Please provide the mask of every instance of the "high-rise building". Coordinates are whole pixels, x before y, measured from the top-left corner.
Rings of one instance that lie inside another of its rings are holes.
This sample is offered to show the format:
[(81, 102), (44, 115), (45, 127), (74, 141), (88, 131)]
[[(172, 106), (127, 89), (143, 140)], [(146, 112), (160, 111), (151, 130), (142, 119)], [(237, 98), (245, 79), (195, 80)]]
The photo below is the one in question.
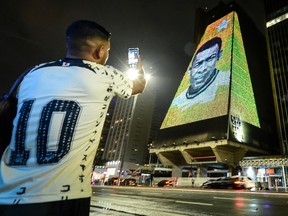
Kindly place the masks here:
[(108, 134), (110, 127), (112, 119), (113, 114), (117, 100), (117, 99), (115, 96), (111, 101), (110, 106), (109, 104), (108, 112), (107, 112), (103, 128), (99, 145), (94, 159), (94, 166), (103, 166), (106, 161), (102, 159), (105, 147), (106, 139), (107, 141)]
[(278, 133), (281, 147), (281, 152), (284, 156), (288, 154), (288, 1), (286, 0), (265, 0), (265, 6), (267, 26), (267, 38), (269, 53), (269, 59), (271, 74), (272, 82), (273, 80), (274, 99), (277, 118)]
[(148, 152), (148, 146), (153, 113), (155, 96), (148, 83), (144, 93), (134, 96), (127, 100), (118, 100), (115, 107), (107, 139), (106, 141), (104, 153), (102, 159), (109, 162), (106, 163), (106, 167), (115, 169), (115, 175), (118, 170), (134, 170), (146, 163)]
[(288, 144), (287, 146), (288, 138), (288, 115), (287, 111), (288, 93), (287, 85), (288, 79), (288, 14), (288, 2), (285, 0), (279, 0), (275, 1), (271, 0), (264, 0), (264, 4), (266, 19), (266, 26), (265, 30), (268, 53), (268, 57), (270, 68), (270, 72), (273, 90), (273, 94), (276, 116), (278, 135), (281, 153), (281, 155), (271, 155), (263, 157), (246, 157), (241, 160), (240, 164), (243, 173), (251, 174), (252, 178), (259, 182), (267, 184), (269, 188), (277, 186), (280, 187), (284, 187), (286, 192), (288, 183), (287, 179), (288, 167)]
[[(266, 45), (264, 34), (258, 28), (242, 8), (233, 1), (224, 1), (211, 11), (199, 10), (196, 17), (201, 25), (197, 27), (195, 38), (198, 46), (194, 55), (189, 64), (161, 127), (157, 142), (157, 147), (149, 151), (156, 154), (163, 164), (180, 167), (187, 166), (197, 166), (198, 174), (205, 175), (205, 170), (212, 166), (227, 165), (232, 173), (232, 167), (236, 167), (244, 156), (259, 156), (279, 153), (279, 144), (277, 139), (275, 114)], [(216, 67), (208, 78), (201, 73), (195, 71), (209, 68)]]

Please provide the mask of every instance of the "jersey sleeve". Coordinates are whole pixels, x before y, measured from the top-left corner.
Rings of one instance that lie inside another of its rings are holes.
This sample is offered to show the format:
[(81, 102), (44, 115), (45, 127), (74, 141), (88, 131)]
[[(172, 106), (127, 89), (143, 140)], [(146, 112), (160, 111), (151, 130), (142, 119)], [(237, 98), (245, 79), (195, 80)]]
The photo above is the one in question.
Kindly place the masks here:
[(133, 84), (132, 80), (129, 79), (126, 74), (116, 69), (111, 66), (107, 66), (111, 71), (113, 75), (113, 79), (114, 91), (115, 96), (117, 96), (121, 98), (126, 99), (130, 98), (132, 94)]

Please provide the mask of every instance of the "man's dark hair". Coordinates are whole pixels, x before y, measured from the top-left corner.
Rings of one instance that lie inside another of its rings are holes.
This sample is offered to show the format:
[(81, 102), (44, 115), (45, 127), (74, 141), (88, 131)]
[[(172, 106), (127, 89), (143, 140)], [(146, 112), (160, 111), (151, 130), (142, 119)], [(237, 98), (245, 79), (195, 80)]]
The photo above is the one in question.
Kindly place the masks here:
[[(209, 48), (215, 46), (213, 45), (218, 44), (219, 50), (220, 52), (222, 45), (222, 39), (219, 37), (215, 37), (211, 39), (204, 43), (197, 51), (195, 55), (195, 57), (198, 53), (203, 51)], [(193, 61), (194, 63), (194, 60)]]
[(104, 27), (100, 25), (95, 22), (87, 20), (79, 20), (74, 22), (67, 28), (66, 33), (66, 39), (69, 40), (79, 40), (96, 37), (99, 37), (103, 39), (108, 40), (110, 39), (111, 33), (104, 28)]

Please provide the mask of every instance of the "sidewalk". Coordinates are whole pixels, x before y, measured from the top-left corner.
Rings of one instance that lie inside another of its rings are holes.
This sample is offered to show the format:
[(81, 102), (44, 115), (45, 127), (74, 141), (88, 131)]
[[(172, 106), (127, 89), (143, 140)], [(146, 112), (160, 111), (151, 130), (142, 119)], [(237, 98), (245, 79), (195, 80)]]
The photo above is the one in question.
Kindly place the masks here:
[(282, 193), (288, 193), (288, 189), (284, 190), (286, 189), (283, 187), (278, 187), (277, 189), (275, 188), (264, 189), (258, 190), (252, 190), (250, 191), (255, 191), (262, 192), (260, 191), (267, 192)]

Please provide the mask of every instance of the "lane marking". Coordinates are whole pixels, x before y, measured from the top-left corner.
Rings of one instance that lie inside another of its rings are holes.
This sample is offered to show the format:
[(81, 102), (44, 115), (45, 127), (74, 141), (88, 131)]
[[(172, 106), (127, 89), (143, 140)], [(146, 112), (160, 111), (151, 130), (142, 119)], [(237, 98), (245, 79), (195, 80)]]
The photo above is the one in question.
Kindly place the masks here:
[(242, 198), (235, 197), (235, 198), (221, 197), (212, 197), (215, 199), (219, 199), (230, 200), (234, 200), (239, 201), (239, 200), (243, 201), (247, 201), (256, 200), (254, 199), (243, 198), (241, 197)]
[(160, 193), (154, 192), (156, 193), (152, 192), (139, 192), (143, 195), (160, 195), (160, 196), (164, 194)]
[(176, 203), (191, 204), (198, 205), (213, 206), (213, 204), (209, 203), (205, 203), (195, 202), (181, 201), (176, 201)]
[(219, 199), (230, 200), (234, 200), (235, 198), (221, 197), (212, 197), (215, 199)]

